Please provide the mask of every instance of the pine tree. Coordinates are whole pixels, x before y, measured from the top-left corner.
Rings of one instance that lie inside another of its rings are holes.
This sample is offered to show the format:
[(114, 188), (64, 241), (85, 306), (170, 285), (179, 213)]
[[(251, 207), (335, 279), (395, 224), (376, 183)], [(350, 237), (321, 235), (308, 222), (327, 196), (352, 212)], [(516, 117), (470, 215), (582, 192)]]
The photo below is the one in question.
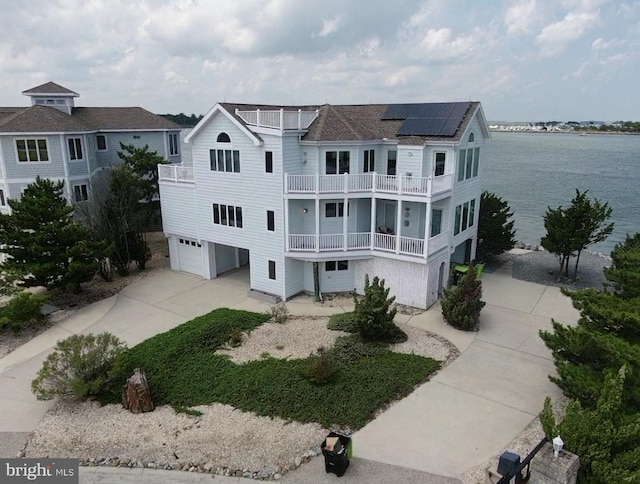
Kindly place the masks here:
[(12, 214), (0, 214), (0, 243), (6, 247), (2, 250), (11, 257), (4, 263), (7, 270), (22, 280), (26, 286), (35, 286), (58, 287), (75, 291), (80, 291), (80, 283), (90, 280), (99, 268), (99, 262), (106, 254), (106, 244), (101, 241), (91, 240), (88, 229), (73, 220), (73, 208), (63, 197), (63, 182), (55, 182), (37, 177), (36, 181), (26, 188), (21, 199), (12, 199), (8, 201)]
[(159, 178), (158, 167), (159, 164), (168, 164), (168, 161), (154, 151), (149, 151), (148, 144), (141, 148), (136, 147), (132, 144), (126, 144), (120, 143), (120, 149), (123, 150), (117, 153), (119, 157), (137, 176), (140, 181), (144, 198), (147, 202), (151, 202), (155, 196), (159, 194), (158, 182)]
[(479, 318), (481, 310), (487, 304), (481, 300), (482, 294), (482, 286), (481, 281), (477, 278), (475, 265), (473, 263), (469, 265), (467, 273), (460, 277), (457, 285), (453, 285), (453, 273), (451, 276), (448, 286), (443, 292), (443, 296), (441, 300), (441, 307), (443, 316), (446, 321), (454, 327), (466, 331), (476, 331), (479, 326)]
[(479, 260), (485, 260), (490, 257), (498, 255), (513, 248), (515, 244), (515, 239), (514, 220), (508, 220), (514, 216), (507, 202), (503, 200), (495, 194), (484, 191), (481, 195), (478, 228), (478, 241), (477, 252)]
[(603, 389), (594, 409), (585, 409), (579, 401), (573, 401), (566, 407), (564, 419), (559, 424), (555, 421), (551, 408), (551, 400), (547, 397), (540, 418), (547, 438), (551, 439), (559, 434), (563, 440), (565, 449), (576, 454), (581, 458), (577, 482), (614, 484), (640, 482), (640, 414), (637, 410), (630, 414), (622, 411), (623, 392), (628, 383), (629, 369), (623, 365), (618, 371), (608, 375), (600, 385)]
[(365, 275), (364, 296), (354, 298), (355, 307), (354, 314), (354, 321), (360, 335), (363, 339), (371, 341), (390, 342), (396, 343), (406, 341), (407, 335), (395, 325), (394, 320), (397, 310), (391, 307), (396, 297), (389, 297), (390, 288), (384, 288), (385, 281), (380, 279), (376, 275), (370, 283), (368, 274)]
[(635, 298), (640, 297), (640, 232), (632, 236), (627, 235), (624, 243), (617, 244), (611, 253), (612, 263), (611, 267), (604, 269), (605, 275), (610, 284), (618, 295), (623, 298)]

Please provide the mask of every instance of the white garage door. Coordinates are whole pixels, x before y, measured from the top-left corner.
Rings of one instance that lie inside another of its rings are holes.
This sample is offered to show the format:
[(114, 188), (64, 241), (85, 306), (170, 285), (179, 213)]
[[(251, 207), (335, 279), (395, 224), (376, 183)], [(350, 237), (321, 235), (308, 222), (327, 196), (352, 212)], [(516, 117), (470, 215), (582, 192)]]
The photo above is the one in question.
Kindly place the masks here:
[(182, 238), (178, 238), (178, 245), (179, 266), (180, 270), (202, 276), (203, 268), (202, 249), (200, 244), (193, 240)]

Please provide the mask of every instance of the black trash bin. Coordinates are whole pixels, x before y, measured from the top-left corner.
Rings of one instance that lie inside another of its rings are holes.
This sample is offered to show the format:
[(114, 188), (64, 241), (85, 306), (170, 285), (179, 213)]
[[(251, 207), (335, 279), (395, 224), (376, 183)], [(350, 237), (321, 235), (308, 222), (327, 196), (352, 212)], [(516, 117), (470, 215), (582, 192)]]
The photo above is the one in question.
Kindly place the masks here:
[[(330, 432), (323, 442), (321, 447), (325, 462), (325, 470), (327, 473), (334, 472), (338, 477), (342, 477), (349, 465), (349, 448), (351, 444), (351, 438), (334, 432)], [(337, 437), (340, 443), (339, 448), (332, 450), (326, 449), (327, 439)]]

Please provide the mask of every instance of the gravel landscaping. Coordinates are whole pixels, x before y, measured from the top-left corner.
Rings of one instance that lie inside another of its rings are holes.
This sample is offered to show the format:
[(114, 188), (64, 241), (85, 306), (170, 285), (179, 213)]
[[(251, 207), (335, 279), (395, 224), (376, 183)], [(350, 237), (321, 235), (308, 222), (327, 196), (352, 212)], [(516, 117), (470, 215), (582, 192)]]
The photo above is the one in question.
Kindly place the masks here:
[[(118, 405), (101, 406), (96, 402), (57, 402), (32, 434), (25, 450), (25, 457), (47, 456), (78, 457), (88, 464), (188, 470), (265, 479), (276, 479), (320, 452), (318, 446), (329, 431), (318, 424), (291, 422), (277, 418), (261, 417), (249, 412), (242, 412), (228, 405), (216, 404), (194, 407), (202, 416), (178, 415), (170, 406), (162, 406), (150, 413), (133, 415)], [(242, 363), (270, 356), (282, 358), (305, 358), (322, 346), (329, 349), (336, 337), (347, 334), (326, 329), (328, 318), (290, 318), (285, 324), (265, 323), (245, 336), (242, 346), (225, 351), (234, 362)], [(406, 325), (400, 325), (410, 338), (407, 342), (389, 347), (394, 351), (430, 357), (448, 363), (459, 354), (454, 346), (443, 338)]]

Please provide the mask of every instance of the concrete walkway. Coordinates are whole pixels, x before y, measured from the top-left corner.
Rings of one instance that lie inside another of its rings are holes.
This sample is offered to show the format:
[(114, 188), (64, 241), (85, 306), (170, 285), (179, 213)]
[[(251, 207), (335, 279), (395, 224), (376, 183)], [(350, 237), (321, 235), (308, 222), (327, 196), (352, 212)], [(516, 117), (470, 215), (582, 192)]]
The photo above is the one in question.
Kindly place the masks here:
[[(354, 463), (348, 475), (361, 475), (363, 482), (452, 482), (468, 468), (484, 462), (497, 453), (536, 416), (546, 395), (558, 396), (558, 389), (548, 381), (547, 375), (553, 372), (553, 365), (548, 352), (536, 334), (540, 328), (549, 328), (551, 316), (565, 322), (577, 320), (577, 313), (558, 289), (514, 280), (506, 272), (483, 275), (484, 299), (488, 304), (482, 312), (480, 333), (468, 333), (455, 330), (444, 324), (438, 306), (414, 317), (398, 316), (410, 324), (440, 334), (454, 343), (463, 353), (458, 359), (406, 398), (394, 405), (354, 435)], [(50, 406), (49, 402), (38, 402), (30, 391), (30, 382), (57, 341), (72, 334), (112, 332), (132, 346), (158, 333), (166, 331), (194, 317), (223, 306), (264, 312), (270, 305), (247, 297), (248, 272), (239, 271), (211, 281), (204, 281), (198, 277), (166, 270), (145, 278), (127, 287), (118, 295), (83, 308), (62, 323), (48, 330), (0, 360), (0, 457), (14, 457)], [(324, 474), (322, 459), (316, 459), (284, 478), (291, 482), (330, 482), (336, 477)], [(287, 303), (290, 313), (296, 315), (328, 315), (353, 307), (327, 307), (315, 305), (310, 297), (301, 296)], [(110, 482), (114, 480), (87, 469), (82, 476), (95, 473), (81, 482)], [(161, 482), (156, 478), (145, 480), (134, 471), (136, 482)], [(371, 481), (373, 472), (390, 480)], [(166, 482), (172, 482), (176, 475), (169, 474)], [(119, 477), (115, 481), (130, 482)]]

